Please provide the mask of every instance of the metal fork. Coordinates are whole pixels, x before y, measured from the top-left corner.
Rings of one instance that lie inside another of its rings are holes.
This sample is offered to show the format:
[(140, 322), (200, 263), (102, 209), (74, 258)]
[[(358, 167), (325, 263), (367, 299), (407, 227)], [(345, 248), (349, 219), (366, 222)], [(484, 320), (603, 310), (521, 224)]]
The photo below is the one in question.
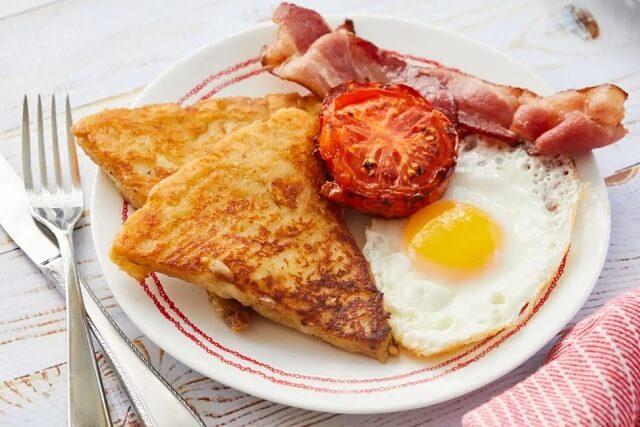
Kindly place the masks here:
[(41, 98), (38, 95), (37, 110), (37, 142), (40, 185), (35, 187), (32, 171), (38, 167), (32, 162), (27, 97), (25, 96), (23, 106), (22, 157), (25, 188), (29, 198), (32, 216), (52, 233), (58, 242), (64, 267), (64, 280), (67, 285), (66, 299), (67, 309), (68, 353), (68, 416), (70, 426), (112, 426), (107, 406), (102, 383), (88, 326), (76, 268), (73, 243), (73, 229), (83, 210), (83, 196), (75, 145), (71, 131), (72, 119), (68, 95), (65, 102), (67, 143), (70, 170), (65, 184), (61, 164), (57, 129), (55, 96), (51, 101), (51, 136), (55, 185), (49, 185), (45, 147)]

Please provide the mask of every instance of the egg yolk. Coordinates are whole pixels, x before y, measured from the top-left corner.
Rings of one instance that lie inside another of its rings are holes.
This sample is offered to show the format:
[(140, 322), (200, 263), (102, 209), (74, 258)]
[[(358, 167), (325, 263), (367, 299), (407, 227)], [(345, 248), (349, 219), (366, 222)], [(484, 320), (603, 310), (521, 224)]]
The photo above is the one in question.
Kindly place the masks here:
[(475, 273), (483, 269), (494, 259), (502, 240), (502, 234), (498, 225), (483, 211), (469, 204), (447, 200), (440, 200), (422, 209), (411, 216), (404, 231), (405, 244), (410, 255), (414, 260), (426, 262), (430, 267), (439, 267), (446, 272), (457, 276)]

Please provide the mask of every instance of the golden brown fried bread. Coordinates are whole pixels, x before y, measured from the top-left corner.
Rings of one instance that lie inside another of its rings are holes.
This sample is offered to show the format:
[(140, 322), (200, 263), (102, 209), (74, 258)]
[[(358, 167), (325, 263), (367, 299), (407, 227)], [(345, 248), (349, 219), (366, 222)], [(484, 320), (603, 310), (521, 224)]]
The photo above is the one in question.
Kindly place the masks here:
[(267, 122), (256, 122), (228, 136), (209, 153), (191, 162), (153, 188), (146, 204), (129, 218), (114, 241), (111, 251), (112, 260), (137, 280), (156, 271), (201, 285), (217, 295), (238, 300), (268, 318), (352, 352), (359, 352), (382, 361), (387, 359), (391, 337), (381, 293), (376, 289), (367, 263), (341, 218), (338, 208), (318, 194), (325, 177), (314, 152), (313, 136), (317, 128), (316, 116), (298, 109), (280, 109)]
[[(95, 163), (109, 176), (125, 199), (135, 208), (141, 207), (146, 200), (150, 189), (158, 182), (173, 173), (188, 160), (193, 158), (231, 132), (258, 120), (264, 120), (280, 108), (295, 106), (315, 113), (319, 112), (319, 103), (314, 97), (303, 97), (294, 93), (269, 95), (264, 98), (246, 98), (242, 97), (204, 100), (191, 107), (181, 107), (176, 104), (160, 104), (131, 109), (121, 109), (107, 110), (85, 118), (76, 123), (73, 128), (78, 143)], [(240, 331), (246, 328), (253, 317), (251, 310), (234, 301), (212, 297), (211, 301), (216, 311), (233, 330)]]
[(319, 106), (317, 99), (293, 94), (273, 94), (262, 98), (249, 98), (241, 97), (203, 100), (191, 107), (183, 107), (176, 104), (157, 104), (131, 109), (118, 109), (108, 110), (83, 118), (72, 127), (78, 143), (92, 160), (111, 178), (124, 198), (135, 208), (139, 208), (144, 204), (151, 189), (154, 185), (179, 169), (185, 162), (198, 156), (228, 134), (257, 120), (266, 120), (276, 110), (286, 107), (295, 107), (318, 112)]

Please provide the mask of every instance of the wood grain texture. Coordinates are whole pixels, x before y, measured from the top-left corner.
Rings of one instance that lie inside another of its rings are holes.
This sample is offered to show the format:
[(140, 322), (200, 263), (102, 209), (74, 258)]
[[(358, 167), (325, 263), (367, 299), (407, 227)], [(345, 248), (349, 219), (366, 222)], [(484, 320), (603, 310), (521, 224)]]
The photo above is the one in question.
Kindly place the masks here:
[[(66, 397), (67, 371), (66, 363), (62, 363), (0, 383), (0, 425), (46, 425), (51, 426), (66, 425), (67, 413)], [(109, 407), (114, 425), (137, 425), (137, 420), (130, 407), (126, 396), (120, 387), (111, 369), (102, 354), (98, 353), (98, 363), (104, 383)]]
[[(20, 105), (23, 93), (70, 93), (75, 108), (75, 118), (109, 107), (127, 106), (149, 81), (175, 61), (200, 46), (268, 19), (278, 1), (238, 0), (231, 2), (203, 0), (129, 1), (70, 0), (12, 0), (0, 2), (0, 152), (18, 170)], [(557, 90), (609, 81), (619, 84), (630, 93), (625, 122), (631, 133), (619, 144), (597, 151), (596, 158), (605, 176), (640, 161), (640, 1), (581, 0), (577, 1), (479, 0), (468, 2), (401, 0), (326, 0), (322, 2), (300, 1), (328, 15), (368, 14), (390, 16), (440, 26), (494, 46), (542, 75)], [(49, 286), (9, 238), (0, 230), (0, 298), (3, 302), (0, 325), (0, 425), (65, 425), (66, 391), (64, 300), (54, 287)], [(103, 278), (92, 247), (90, 217), (86, 214), (79, 224), (75, 239), (81, 272), (122, 327), (185, 398), (204, 417), (208, 425), (269, 425), (302, 426), (369, 425), (374, 426), (457, 425), (463, 413), (531, 374), (540, 364), (552, 342), (515, 371), (482, 389), (454, 401), (419, 410), (375, 416), (348, 416), (299, 410), (252, 397), (207, 379), (181, 365), (140, 334), (118, 307)], [(640, 284), (640, 227), (629, 228), (640, 220), (640, 168), (619, 173), (608, 181), (612, 210), (612, 235), (608, 258), (594, 292), (572, 323), (590, 315), (615, 295)], [(101, 363), (107, 377), (110, 403), (118, 425), (137, 425), (136, 418), (105, 363)], [(577, 9), (589, 12), (598, 27), (599, 36), (589, 38), (574, 16)], [(85, 188), (90, 189), (95, 167), (82, 155), (81, 166)]]

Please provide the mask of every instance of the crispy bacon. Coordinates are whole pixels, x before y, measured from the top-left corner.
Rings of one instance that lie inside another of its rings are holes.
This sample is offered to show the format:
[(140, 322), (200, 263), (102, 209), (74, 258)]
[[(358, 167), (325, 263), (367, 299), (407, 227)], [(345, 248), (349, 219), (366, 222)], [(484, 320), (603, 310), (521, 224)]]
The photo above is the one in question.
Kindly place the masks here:
[(627, 93), (617, 86), (609, 84), (562, 92), (543, 98), (533, 96), (521, 98), (521, 104), (514, 115), (511, 128), (520, 134), (527, 140), (535, 141), (535, 147), (541, 153), (586, 151), (611, 144), (626, 135), (627, 131), (621, 123), (624, 116), (624, 103), (627, 98)]
[(420, 67), (407, 62), (395, 53), (381, 49), (354, 34), (353, 23), (348, 20), (333, 32), (321, 16), (314, 11), (283, 2), (274, 13), (274, 20), (278, 25), (277, 42), (263, 50), (262, 63), (274, 74), (284, 79), (294, 81), (322, 97), (333, 87), (347, 80), (378, 81), (385, 83), (400, 83), (412, 86), (457, 124), (459, 131), (482, 134), (514, 144), (526, 142), (540, 153), (584, 151), (614, 143), (625, 135), (626, 131), (620, 123), (624, 114), (624, 103), (628, 94), (615, 85), (605, 85), (560, 93), (546, 97), (541, 97), (525, 89), (494, 84), (447, 67)]
[(440, 84), (437, 78), (421, 73), (419, 68), (410, 65), (395, 54), (378, 48), (373, 44), (345, 31), (337, 31), (323, 35), (312, 44), (304, 54), (293, 56), (270, 70), (275, 74), (284, 79), (297, 82), (322, 98), (332, 88), (343, 82), (352, 80), (407, 84), (417, 90), (435, 106), (455, 122), (456, 114), (455, 102), (450, 92)]
[(464, 131), (487, 135), (510, 143), (535, 142), (535, 151), (539, 153), (565, 152), (570, 153), (584, 151), (608, 145), (622, 138), (628, 132), (620, 123), (624, 116), (624, 105), (627, 95), (622, 89), (614, 85), (608, 84), (583, 89), (560, 92), (547, 97), (541, 97), (526, 89), (494, 84), (456, 70), (442, 67), (422, 70), (425, 74), (438, 78), (441, 83), (451, 91), (459, 106), (458, 125)]
[(292, 56), (306, 52), (310, 45), (323, 35), (331, 32), (331, 29), (322, 16), (313, 10), (302, 8), (292, 4), (286, 3), (281, 3), (274, 12), (272, 19), (278, 26), (276, 40), (272, 45), (264, 49), (262, 55), (262, 64), (268, 67), (276, 67)]

